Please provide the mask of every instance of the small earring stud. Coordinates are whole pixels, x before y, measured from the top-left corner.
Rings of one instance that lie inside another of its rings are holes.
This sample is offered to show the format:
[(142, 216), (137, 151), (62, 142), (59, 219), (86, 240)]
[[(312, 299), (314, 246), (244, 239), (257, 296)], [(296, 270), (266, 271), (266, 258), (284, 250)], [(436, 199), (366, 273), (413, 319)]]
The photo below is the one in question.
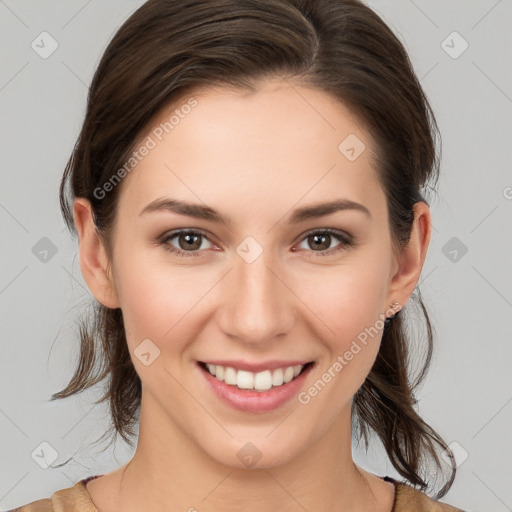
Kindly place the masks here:
[(385, 319), (385, 323), (386, 325), (389, 324), (391, 320), (401, 308), (400, 309), (400, 305), (398, 302), (394, 301), (391, 305), (390, 303), (390, 309), (394, 310), (397, 308), (399, 308), (394, 314), (390, 316)]

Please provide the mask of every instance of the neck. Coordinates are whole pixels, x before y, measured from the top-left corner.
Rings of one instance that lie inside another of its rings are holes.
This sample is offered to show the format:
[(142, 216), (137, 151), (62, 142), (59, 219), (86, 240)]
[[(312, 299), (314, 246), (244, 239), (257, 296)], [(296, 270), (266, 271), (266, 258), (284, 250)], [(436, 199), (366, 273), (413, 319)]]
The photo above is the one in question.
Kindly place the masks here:
[(204, 510), (229, 512), (233, 511), (256, 512), (263, 510), (279, 510), (283, 512), (303, 510), (327, 511), (340, 510), (360, 511), (381, 510), (376, 508), (375, 477), (357, 467), (352, 459), (351, 440), (351, 418), (350, 403), (339, 415), (330, 428), (298, 455), (280, 464), (274, 464), (268, 467), (238, 468), (221, 464), (206, 453), (182, 430), (174, 424), (169, 424), (169, 417), (154, 415), (156, 404), (151, 404), (152, 418), (146, 412), (149, 408), (143, 397), (141, 408), (139, 436), (136, 452), (130, 462), (118, 470), (117, 496), (113, 500), (112, 510), (127, 512), (145, 510), (168, 511), (171, 503), (174, 510), (193, 512)]

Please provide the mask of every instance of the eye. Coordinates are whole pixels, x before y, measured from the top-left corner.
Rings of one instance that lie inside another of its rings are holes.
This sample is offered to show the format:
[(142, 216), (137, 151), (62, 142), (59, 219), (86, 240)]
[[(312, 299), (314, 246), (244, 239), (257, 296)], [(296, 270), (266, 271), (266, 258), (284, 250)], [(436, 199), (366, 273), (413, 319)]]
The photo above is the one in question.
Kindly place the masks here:
[[(309, 232), (305, 237), (301, 243), (305, 243), (314, 249), (309, 252), (308, 256), (312, 256), (311, 252), (317, 254), (312, 254), (315, 256), (327, 256), (338, 252), (354, 244), (353, 241), (352, 236), (340, 231), (328, 228)], [(336, 238), (340, 243), (332, 248), (332, 243)]]
[[(200, 251), (210, 247), (205, 247), (203, 243), (208, 239), (207, 234), (201, 230), (188, 230), (185, 229), (166, 233), (158, 239), (159, 244), (166, 250), (181, 257), (200, 256)], [(305, 243), (314, 249), (305, 248), (309, 256), (327, 256), (335, 253), (353, 245), (353, 240), (351, 235), (334, 229), (326, 228), (327, 229), (318, 230), (307, 233), (300, 243)], [(337, 239), (340, 243), (332, 248), (332, 242)], [(170, 242), (176, 239), (177, 247)], [(295, 253), (298, 249), (292, 249)]]
[[(208, 248), (203, 243), (207, 238), (206, 234), (200, 230), (181, 230), (164, 234), (163, 236), (159, 238), (159, 242), (164, 249), (179, 256), (199, 256), (198, 251)], [(178, 248), (171, 244), (172, 239), (177, 239)], [(186, 249), (183, 251), (180, 249)]]

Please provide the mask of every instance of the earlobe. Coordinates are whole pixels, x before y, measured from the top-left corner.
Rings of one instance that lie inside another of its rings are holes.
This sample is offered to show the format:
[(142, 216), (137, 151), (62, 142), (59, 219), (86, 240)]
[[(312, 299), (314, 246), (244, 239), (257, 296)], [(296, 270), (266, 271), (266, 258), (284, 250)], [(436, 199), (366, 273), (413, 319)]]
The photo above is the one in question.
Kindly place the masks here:
[(398, 302), (402, 308), (409, 299), (417, 285), (423, 266), (426, 257), (431, 235), (431, 215), (429, 206), (423, 201), (414, 204), (414, 220), (409, 241), (407, 245), (400, 250), (398, 257), (398, 268), (391, 281), (388, 298), (390, 302)]
[(79, 239), (79, 251), (81, 272), (87, 285), (91, 292), (98, 301), (105, 306), (112, 309), (120, 307), (113, 277), (109, 267), (109, 263), (106, 251), (102, 240), (98, 233), (93, 219), (92, 210), (90, 203), (87, 199), (77, 197), (74, 201), (73, 210), (74, 220)]

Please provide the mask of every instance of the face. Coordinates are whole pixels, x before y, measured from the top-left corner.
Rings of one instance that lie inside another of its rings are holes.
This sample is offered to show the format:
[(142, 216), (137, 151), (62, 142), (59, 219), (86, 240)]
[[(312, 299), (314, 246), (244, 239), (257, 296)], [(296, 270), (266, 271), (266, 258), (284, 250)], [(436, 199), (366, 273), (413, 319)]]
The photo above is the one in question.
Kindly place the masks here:
[[(157, 437), (180, 434), (194, 449), (220, 463), (242, 468), (244, 451), (259, 453), (258, 467), (269, 467), (288, 461), (314, 445), (348, 417), (353, 396), (364, 381), (377, 355), (383, 329), (383, 316), (397, 297), (391, 285), (397, 268), (389, 228), (385, 194), (379, 182), (373, 160), (374, 142), (348, 109), (324, 92), (283, 81), (269, 81), (253, 94), (209, 87), (160, 112), (142, 141), (152, 147), (123, 181), (112, 242), (112, 272), (116, 295), (122, 309), (131, 357), (143, 384), (142, 416)], [(260, 388), (281, 380), (275, 369), (309, 363), (294, 380), (266, 391), (243, 391), (210, 375), (200, 363), (209, 363), (218, 377), (235, 378), (242, 387), (256, 375)], [(321, 211), (312, 207), (336, 202), (345, 207)], [(177, 109), (172, 129), (161, 129)], [(194, 208), (176, 207), (178, 202), (189, 203)], [(250, 374), (226, 369), (256, 370)]]

